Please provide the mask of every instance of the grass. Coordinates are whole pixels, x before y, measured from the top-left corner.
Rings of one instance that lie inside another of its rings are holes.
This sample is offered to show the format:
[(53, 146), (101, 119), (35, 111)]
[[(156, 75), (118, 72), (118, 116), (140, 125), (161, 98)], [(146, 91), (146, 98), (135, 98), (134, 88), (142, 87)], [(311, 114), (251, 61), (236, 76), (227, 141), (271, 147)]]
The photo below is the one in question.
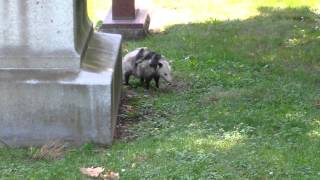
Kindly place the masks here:
[[(146, 97), (142, 87), (125, 88), (126, 92), (135, 94), (129, 96), (128, 103), (134, 109), (121, 114), (127, 120), (139, 118), (140, 122), (128, 124), (130, 135), (137, 137), (131, 141), (119, 140), (110, 148), (102, 148), (92, 144), (87, 144), (78, 149), (69, 150), (62, 160), (32, 160), (33, 149), (0, 149), (0, 179), (57, 179), (86, 179), (79, 172), (79, 167), (101, 166), (119, 173), (122, 179), (320, 179), (320, 173), (320, 83), (320, 17), (316, 13), (320, 6), (317, 1), (287, 0), (280, 1), (276, 0), (260, 1), (249, 0), (209, 1), (202, 0), (202, 6), (205, 2), (220, 3), (220, 7), (208, 7), (207, 15), (211, 13), (211, 8), (223, 11), (236, 5), (242, 6), (247, 13), (236, 18), (237, 11), (225, 13), (222, 18), (216, 18), (214, 14), (207, 17), (191, 19), (192, 23), (170, 25), (162, 32), (151, 36), (141, 41), (124, 42), (124, 50), (130, 50), (142, 46), (147, 46), (166, 55), (170, 59), (174, 70), (175, 82), (171, 88), (162, 84), (161, 90), (152, 89)], [(179, 4), (179, 10), (189, 8), (195, 12), (202, 10), (199, 5), (187, 0), (182, 6), (178, 1), (169, 1), (156, 0), (158, 6), (175, 9)], [(138, 81), (134, 81), (136, 87)]]

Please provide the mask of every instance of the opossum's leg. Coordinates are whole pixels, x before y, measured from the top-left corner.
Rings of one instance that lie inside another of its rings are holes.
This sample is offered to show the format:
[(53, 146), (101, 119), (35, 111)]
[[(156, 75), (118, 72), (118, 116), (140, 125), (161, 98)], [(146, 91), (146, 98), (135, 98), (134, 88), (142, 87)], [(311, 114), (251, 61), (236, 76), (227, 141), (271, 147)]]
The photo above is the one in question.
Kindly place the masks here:
[(145, 81), (145, 88), (148, 89), (149, 89), (150, 83), (150, 81), (153, 79), (151, 78), (146, 78)]
[(129, 85), (129, 79), (131, 74), (127, 72), (125, 74), (125, 85)]
[(141, 85), (145, 84), (144, 83), (144, 78), (142, 77), (141, 76), (140, 81)]
[(156, 85), (157, 88), (159, 88), (159, 82), (160, 76), (155, 76), (154, 78)]

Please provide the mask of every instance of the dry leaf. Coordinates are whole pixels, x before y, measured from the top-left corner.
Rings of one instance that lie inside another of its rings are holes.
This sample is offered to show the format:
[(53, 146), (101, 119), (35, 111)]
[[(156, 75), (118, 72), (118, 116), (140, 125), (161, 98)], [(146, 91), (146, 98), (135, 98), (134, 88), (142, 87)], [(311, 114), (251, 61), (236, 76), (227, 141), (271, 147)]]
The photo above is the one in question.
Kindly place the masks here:
[(61, 158), (63, 156), (66, 145), (66, 144), (61, 141), (57, 140), (56, 141), (52, 141), (44, 145), (37, 151), (33, 154), (33, 158), (36, 159), (50, 159), (52, 160)]
[(104, 168), (100, 167), (95, 167), (97, 168), (90, 167), (92, 168), (80, 168), (81, 173), (91, 177), (99, 177), (100, 175), (104, 170)]
[(114, 172), (110, 171), (102, 177), (104, 178), (102, 179), (107, 180), (120, 180), (120, 178), (119, 173)]

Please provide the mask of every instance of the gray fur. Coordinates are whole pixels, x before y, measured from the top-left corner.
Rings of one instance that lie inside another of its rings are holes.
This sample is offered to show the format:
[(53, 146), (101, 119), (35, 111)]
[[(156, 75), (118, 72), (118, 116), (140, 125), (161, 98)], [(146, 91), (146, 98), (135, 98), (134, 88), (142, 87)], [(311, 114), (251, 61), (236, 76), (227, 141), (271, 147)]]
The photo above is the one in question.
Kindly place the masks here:
[(145, 84), (145, 88), (149, 88), (150, 81), (154, 79), (156, 83), (156, 87), (159, 88), (159, 79), (161, 78), (170, 83), (171, 83), (172, 79), (171, 74), (171, 69), (170, 65), (166, 59), (165, 59), (159, 54), (151, 51), (146, 48), (140, 48), (128, 53), (123, 59), (122, 63), (123, 73), (123, 77), (126, 85), (128, 85), (130, 76), (133, 75), (136, 77), (140, 78), (141, 82)]

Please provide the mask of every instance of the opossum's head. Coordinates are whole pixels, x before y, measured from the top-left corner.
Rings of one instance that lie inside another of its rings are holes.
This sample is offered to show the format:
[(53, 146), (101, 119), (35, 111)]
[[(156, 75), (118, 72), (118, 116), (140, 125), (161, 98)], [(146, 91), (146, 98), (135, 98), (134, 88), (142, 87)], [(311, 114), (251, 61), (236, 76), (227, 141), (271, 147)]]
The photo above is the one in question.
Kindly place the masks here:
[(158, 72), (161, 78), (162, 78), (169, 83), (173, 82), (172, 81), (171, 71), (171, 67), (168, 61), (161, 59), (158, 63), (159, 69), (158, 67)]

